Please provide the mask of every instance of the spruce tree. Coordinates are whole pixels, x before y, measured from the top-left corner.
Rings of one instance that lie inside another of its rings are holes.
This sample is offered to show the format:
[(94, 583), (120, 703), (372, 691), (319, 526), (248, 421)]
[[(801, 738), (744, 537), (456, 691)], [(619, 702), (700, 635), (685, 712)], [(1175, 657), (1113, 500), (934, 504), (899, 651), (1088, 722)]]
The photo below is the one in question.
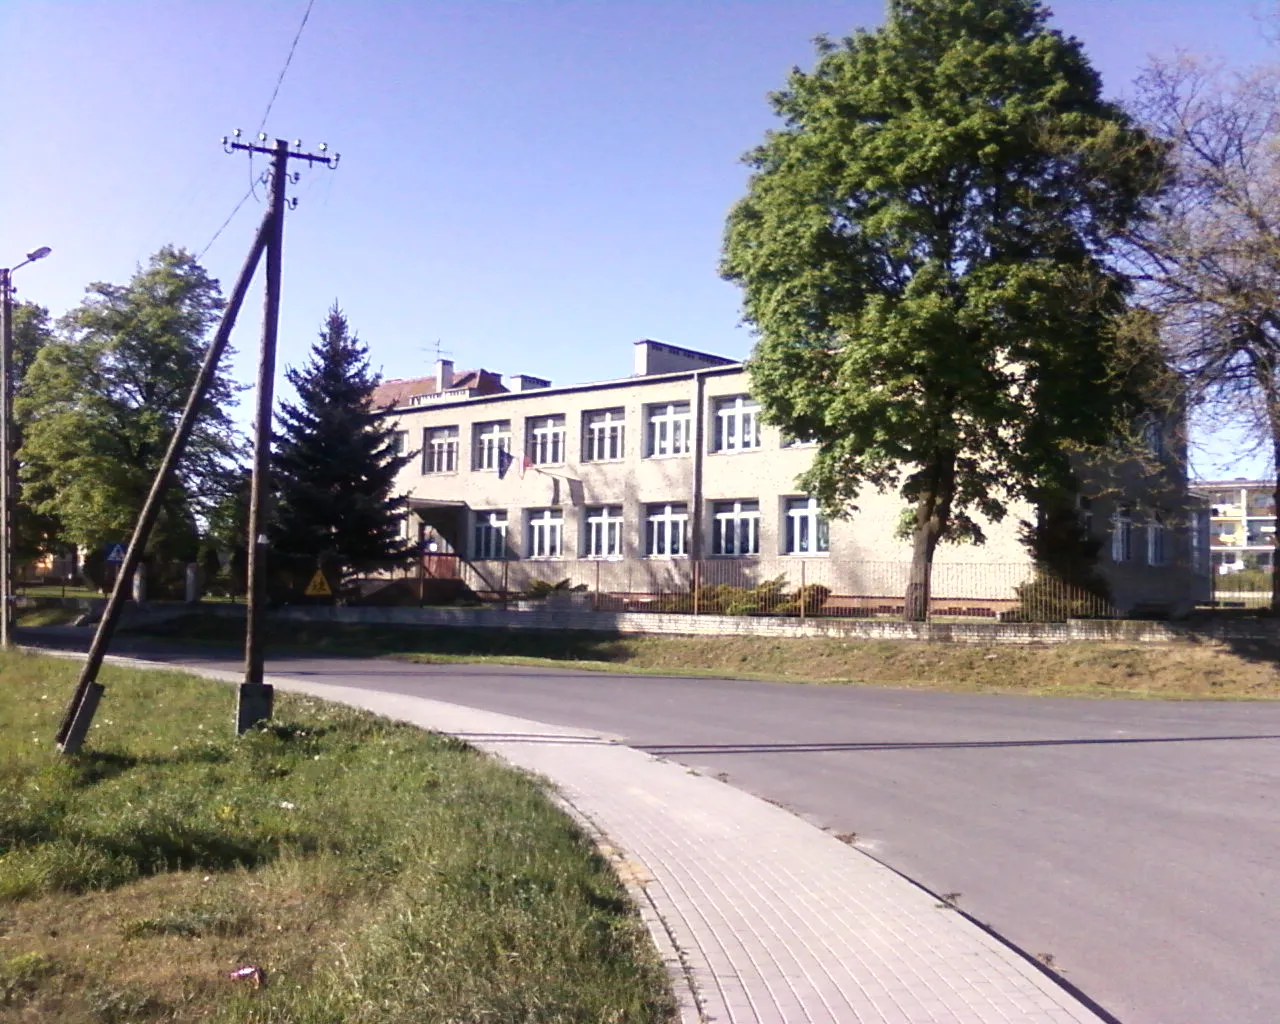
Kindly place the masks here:
[(370, 371), (368, 350), (349, 329), (347, 320), (335, 301), (304, 368), (286, 370), (286, 377), (298, 392), (297, 404), (283, 403), (273, 465), (277, 505), (271, 526), (272, 553), (297, 566), (326, 564), (344, 572), (405, 559), (410, 549), (401, 536), (400, 522), (407, 500), (392, 493), (397, 475), (413, 456), (397, 454), (395, 430), (372, 410), (370, 398), (380, 379)]

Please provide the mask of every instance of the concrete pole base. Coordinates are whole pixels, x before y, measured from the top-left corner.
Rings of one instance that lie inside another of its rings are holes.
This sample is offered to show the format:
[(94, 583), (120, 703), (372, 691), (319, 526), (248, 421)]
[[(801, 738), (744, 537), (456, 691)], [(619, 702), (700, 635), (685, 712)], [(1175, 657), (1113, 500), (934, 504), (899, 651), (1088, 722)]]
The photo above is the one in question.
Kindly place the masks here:
[(237, 735), (241, 735), (258, 724), (271, 719), (273, 711), (274, 689), (270, 684), (250, 683), (241, 683), (238, 689), (236, 724)]
[(78, 752), (83, 743), (105, 688), (102, 684), (94, 682), (89, 684), (70, 724), (65, 739), (57, 746), (61, 754), (70, 755)]

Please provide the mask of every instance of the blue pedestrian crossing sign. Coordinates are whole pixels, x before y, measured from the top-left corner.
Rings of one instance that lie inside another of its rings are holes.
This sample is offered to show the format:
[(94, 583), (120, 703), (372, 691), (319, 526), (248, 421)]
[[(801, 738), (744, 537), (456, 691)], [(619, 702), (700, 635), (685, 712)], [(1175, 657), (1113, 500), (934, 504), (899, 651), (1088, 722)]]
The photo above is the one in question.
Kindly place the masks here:
[(119, 542), (108, 542), (105, 546), (105, 562), (119, 564), (125, 560), (126, 548), (124, 544)]

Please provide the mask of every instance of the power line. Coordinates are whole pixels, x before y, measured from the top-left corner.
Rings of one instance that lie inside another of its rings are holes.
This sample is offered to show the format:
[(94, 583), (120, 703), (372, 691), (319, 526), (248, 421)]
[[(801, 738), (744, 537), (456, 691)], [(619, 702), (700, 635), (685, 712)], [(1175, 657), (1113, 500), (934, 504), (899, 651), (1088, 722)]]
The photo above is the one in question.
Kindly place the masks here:
[(220, 226), (215, 232), (212, 237), (196, 257), (197, 261), (202, 259), (207, 252), (230, 223), (253, 192), (252, 187), (237, 203), (230, 213)]
[(311, 13), (315, 0), (308, 0), (308, 4), (293, 40), (286, 58), (257, 131), (260, 133), (265, 125), (278, 94), (282, 83), (289, 68), (298, 44), (299, 40)]

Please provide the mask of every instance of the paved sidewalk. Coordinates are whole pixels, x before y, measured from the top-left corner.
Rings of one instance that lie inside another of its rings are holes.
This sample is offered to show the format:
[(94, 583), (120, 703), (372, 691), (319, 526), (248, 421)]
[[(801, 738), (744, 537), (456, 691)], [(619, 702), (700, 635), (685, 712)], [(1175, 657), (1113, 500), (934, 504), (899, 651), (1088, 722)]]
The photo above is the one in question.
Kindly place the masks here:
[(670, 965), (692, 983), (696, 1006), (685, 998), (684, 1020), (739, 1024), (824, 1022), (893, 1024), (1097, 1022), (1101, 1019), (1031, 964), (950, 908), (866, 855), (786, 811), (721, 782), (618, 743), (610, 737), (426, 699), (274, 677), (278, 687), (346, 703), (456, 736), (553, 781), (566, 802), (604, 836), (625, 881), (642, 890), (647, 919), (661, 948), (677, 947), (681, 963)]

